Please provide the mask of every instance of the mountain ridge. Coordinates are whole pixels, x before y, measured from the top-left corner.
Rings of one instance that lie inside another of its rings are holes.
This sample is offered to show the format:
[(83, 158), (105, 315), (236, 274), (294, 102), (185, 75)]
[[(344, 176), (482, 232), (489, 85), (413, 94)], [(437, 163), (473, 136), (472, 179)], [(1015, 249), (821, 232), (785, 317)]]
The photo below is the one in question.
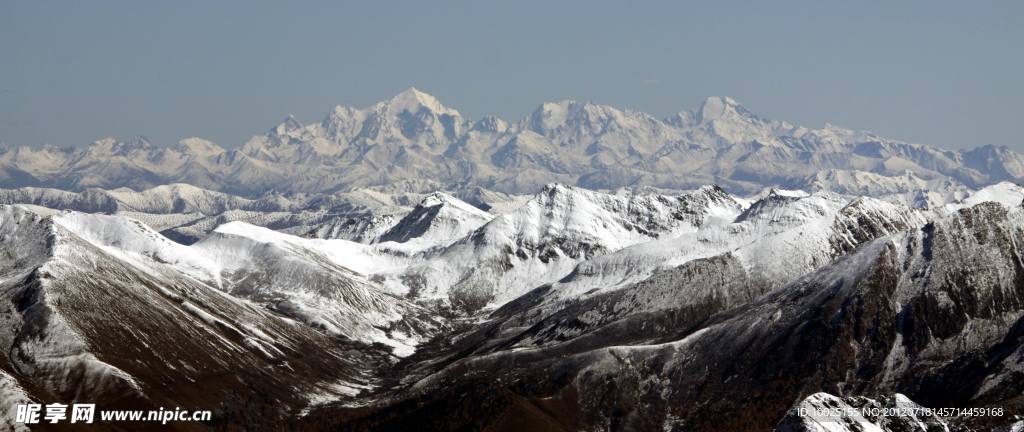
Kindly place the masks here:
[(203, 188), (253, 197), (270, 191), (316, 193), (348, 191), (362, 187), (403, 184), (408, 192), (426, 193), (461, 186), (480, 186), (502, 193), (532, 193), (549, 183), (565, 183), (599, 190), (641, 185), (672, 189), (691, 189), (714, 182), (735, 193), (749, 193), (774, 185), (801, 189), (830, 180), (814, 177), (819, 170), (831, 170), (844, 178), (846, 190), (863, 189), (870, 193), (908, 193), (942, 181), (954, 183), (948, 188), (977, 188), (1000, 181), (1024, 179), (1024, 157), (1004, 147), (983, 146), (967, 150), (946, 150), (889, 139), (867, 132), (844, 129), (828, 124), (816, 130), (758, 116), (730, 97), (709, 97), (697, 108), (662, 119), (641, 112), (592, 103), (567, 100), (544, 103), (516, 123), (489, 116), (473, 121), (424, 92), (412, 87), (390, 99), (365, 108), (335, 107), (319, 122), (303, 124), (291, 116), (262, 135), (255, 136), (238, 148), (228, 149), (200, 138), (187, 138), (172, 146), (157, 146), (142, 137), (121, 141), (107, 137), (82, 148), (4, 146), (0, 153), (0, 187), (38, 186), (78, 191), (93, 187), (145, 189), (168, 183), (187, 183)]
[[(864, 396), (884, 405), (891, 394), (903, 394), (924, 406), (1004, 406), (1016, 415), (1021, 407), (1011, 396), (1020, 374), (1023, 284), (1024, 187), (1002, 182), (933, 208), (913, 208), (897, 200), (771, 188), (744, 199), (713, 185), (674, 195), (646, 188), (602, 192), (552, 183), (526, 199), (514, 198), (487, 213), (452, 194), (392, 194), (371, 190), (335, 195), (270, 195), (266, 202), (280, 205), (266, 215), (325, 209), (404, 207), (406, 211), (360, 242), (302, 236), (219, 216), (253, 206), (253, 201), (189, 186), (160, 186), (145, 192), (92, 190), (87, 196), (106, 196), (133, 210), (108, 215), (49, 209), (38, 204), (78, 205), (73, 193), (36, 189), (21, 191), (38, 203), (0, 206), (0, 279), (10, 324), (0, 331), (0, 383), (10, 397), (40, 401), (77, 390), (76, 370), (106, 371), (101, 365), (49, 361), (69, 355), (110, 365), (94, 395), (106, 402), (114, 391), (175, 405), (194, 400), (220, 407), (214, 415), (229, 422), (235, 412), (263, 409), (274, 414), (267, 424), (301, 423), (311, 429), (458, 429), (460, 425), (499, 425), (512, 414), (524, 421), (554, 422), (563, 430), (602, 429), (765, 430), (814, 420), (787, 412), (810, 396), (825, 391), (810, 403)], [(138, 216), (140, 211), (222, 210), (199, 241), (186, 245), (172, 241)], [(273, 409), (236, 402), (226, 394), (248, 386), (285, 403)], [(195, 399), (210, 379), (208, 371), (242, 379)], [(475, 187), (465, 194), (477, 200), (510, 199)], [(183, 378), (153, 365), (191, 368)], [(559, 410), (518, 412), (521, 406), (558, 406)], [(192, 342), (183, 341), (191, 334), (207, 335)]]

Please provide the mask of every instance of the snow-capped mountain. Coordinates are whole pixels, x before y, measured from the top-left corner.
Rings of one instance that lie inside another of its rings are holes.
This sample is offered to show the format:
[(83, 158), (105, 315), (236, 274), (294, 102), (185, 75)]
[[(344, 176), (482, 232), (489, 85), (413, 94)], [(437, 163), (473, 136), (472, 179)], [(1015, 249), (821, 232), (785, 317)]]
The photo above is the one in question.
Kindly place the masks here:
[[(28, 188), (4, 191), (4, 200), (30, 202), (2, 207), (0, 281), (9, 297), (10, 334), (0, 339), (11, 363), (0, 363), (5, 398), (37, 400), (81, 390), (83, 369), (99, 401), (121, 394), (174, 405), (190, 399), (189, 389), (205, 389), (206, 371), (243, 378), (197, 400), (222, 407), (222, 418), (257, 408), (230, 401), (229, 393), (248, 386), (283, 401), (268, 424), (295, 423), (316, 431), (343, 427), (372, 430), (498, 428), (514, 417), (520, 428), (551, 423), (564, 430), (599, 429), (765, 430), (809, 424), (806, 417), (792, 416), (792, 407), (830, 403), (921, 406), (1015, 406), (1012, 397), (1019, 365), (1021, 308), (1019, 246), (1024, 243), (1024, 188), (1002, 182), (921, 208), (896, 200), (830, 192), (769, 188), (746, 199), (714, 185), (679, 194), (642, 187), (603, 192), (555, 183), (524, 199), (477, 187), (425, 195), (372, 189), (330, 194), (274, 194), (250, 199), (176, 184), (139, 192), (91, 190), (78, 193)], [(378, 212), (390, 207), (405, 209), (365, 233), (362, 242), (318, 237), (309, 232), (337, 229), (336, 221), (303, 219), (313, 213)], [(177, 218), (211, 226), (196, 231), (196, 241), (176, 243), (159, 228)], [(277, 226), (227, 219), (237, 213), (276, 222), (295, 217), (309, 224)], [(898, 421), (849, 418), (842, 423), (893, 430)], [(936, 425), (980, 425), (963, 419), (934, 419)], [(489, 213), (456, 197), (487, 203)], [(157, 363), (191, 371), (175, 376)], [(1007, 417), (985, 425), (1004, 427), (1015, 421)], [(525, 406), (557, 406), (557, 410), (521, 410)]]
[[(230, 294), (266, 305), (270, 309), (319, 329), (331, 336), (342, 336), (355, 341), (392, 345), (399, 352), (408, 352), (409, 348), (402, 340), (418, 337), (417, 333), (433, 331), (431, 323), (418, 321), (417, 316), (426, 314), (417, 307), (387, 293), (358, 271), (344, 266), (331, 258), (341, 252), (326, 251), (314, 240), (301, 239), (238, 222), (223, 225), (212, 234), (194, 245), (186, 246), (171, 241), (137, 221), (116, 216), (67, 213), (51, 216), (54, 223), (113, 256), (153, 274), (169, 274), (188, 277)], [(337, 239), (331, 243), (335, 249), (360, 248), (365, 246)], [(391, 329), (400, 322), (401, 329)]]
[[(375, 361), (389, 357), (388, 351), (371, 349), (354, 352), (325, 333), (293, 321), (252, 302), (226, 294), (214, 284), (204, 281), (211, 263), (191, 255), (136, 222), (110, 216), (96, 216), (73, 213), (47, 217), (11, 205), (0, 207), (0, 244), (5, 252), (0, 260), (4, 328), (0, 334), (4, 350), (0, 364), (3, 369), (3, 397), (47, 403), (87, 400), (101, 404), (124, 403), (136, 409), (156, 409), (162, 406), (206, 406), (218, 412), (213, 424), (230, 424), (237, 419), (261, 416), (260, 424), (271, 425), (298, 410), (328, 398), (345, 398), (376, 384), (370, 372)], [(254, 392), (270, 398), (265, 404), (237, 397), (244, 392)], [(13, 416), (13, 406), (2, 414)]]
[(199, 240), (219, 226), (228, 222), (241, 221), (307, 237), (322, 238), (341, 238), (370, 243), (404, 216), (422, 198), (423, 194), (389, 193), (366, 189), (334, 194), (285, 194), (269, 193), (255, 199), (251, 199), (203, 189), (185, 184), (170, 184), (136, 192), (125, 188), (113, 190), (90, 189), (80, 192), (70, 192), (56, 189), (28, 187), (15, 189), (0, 189), (0, 204), (19, 204), (36, 206), (59, 210), (71, 210), (90, 213), (119, 214), (139, 220), (177, 241), (187, 243)]
[[(488, 321), (430, 347), (437, 353), (407, 370), (409, 384), (379, 403), (371, 415), (328, 424), (374, 429), (487, 427), (510, 428), (509, 418), (529, 429), (551, 424), (566, 430), (771, 430), (795, 406), (952, 407), (1001, 407), (1006, 416), (935, 418), (924, 416), (895, 416), (886, 419), (847, 417), (825, 429), (805, 429), (808, 418), (788, 418), (778, 427), (791, 430), (927, 430), (931, 427), (971, 430), (1009, 430), (1018, 421), (1017, 380), (1021, 359), (1020, 319), (1024, 314), (1019, 245), (1024, 235), (1024, 207), (986, 202), (932, 217), (927, 223), (885, 233), (781, 286), (760, 294), (744, 295), (752, 274), (730, 253), (708, 259), (696, 259), (635, 291), (675, 289), (673, 295), (632, 311), (620, 312), (626, 303), (569, 304), (535, 326), (515, 319), (540, 305), (536, 297), (556, 288), (542, 287), (491, 314)], [(777, 195), (744, 221), (791, 221), (811, 215), (814, 205), (793, 212), (780, 210), (788, 204)], [(562, 334), (546, 334), (547, 323), (565, 315)], [(337, 406), (315, 413), (324, 420), (347, 411)], [(854, 213), (876, 216), (887, 208), (880, 204)], [(856, 398), (848, 395), (895, 395), (891, 398)], [(558, 407), (525, 411), (522, 406)], [(683, 300), (673, 306), (661, 305), (669, 299)], [(684, 300), (704, 297), (706, 301), (694, 304)], [(597, 323), (605, 315), (618, 313), (614, 318)], [(466, 398), (477, 400), (467, 411)]]
[(445, 107), (435, 98), (412, 87), (391, 99), (364, 109), (337, 106), (319, 123), (304, 126), (291, 116), (263, 136), (254, 137), (244, 145), (241, 152), (258, 159), (301, 164), (306, 163), (324, 163), (330, 165), (341, 165), (359, 159), (382, 168), (398, 161), (409, 161), (441, 153), (469, 127), (458, 111)]
[(141, 137), (127, 140), (103, 139), (81, 148), (33, 147), (5, 147), (0, 154), (0, 187), (47, 187), (77, 191), (93, 188), (141, 190), (170, 183), (186, 183), (207, 189), (258, 198), (267, 191), (325, 193), (400, 184), (409, 192), (425, 193), (477, 186), (500, 192), (533, 194), (548, 183), (564, 183), (598, 190), (641, 185), (680, 190), (715, 183), (735, 193), (752, 193), (770, 186), (811, 189), (824, 188), (843, 193), (906, 194), (922, 190), (944, 196), (957, 193), (962, 187), (976, 188), (1000, 181), (1024, 179), (1024, 157), (1010, 149), (988, 146), (958, 152), (886, 139), (875, 134), (844, 129), (829, 125), (817, 130), (759, 117), (729, 97), (710, 97), (697, 108), (661, 120), (644, 113), (584, 102), (568, 101), (544, 103), (521, 121), (511, 122), (488, 116), (473, 122), (422, 91), (411, 88), (390, 99), (362, 109), (337, 106), (319, 122), (305, 124), (290, 116), (261, 136), (255, 136), (235, 151), (198, 138), (188, 138), (171, 147), (158, 146)]
[(402, 243), (413, 241), (430, 246), (446, 246), (452, 242), (464, 237), (477, 228), (493, 219), (494, 215), (488, 213), (445, 193), (437, 192), (426, 197), (404, 217), (375, 239), (378, 243), (392, 241)]
[(632, 245), (653, 240), (662, 236), (694, 230), (703, 225), (722, 222), (738, 211), (741, 204), (720, 189), (711, 187), (679, 196), (646, 195), (617, 196), (556, 184), (547, 187), (514, 211), (498, 216), (444, 248), (425, 251), (420, 256), (421, 262), (413, 263), (401, 273), (387, 276), (396, 283), (400, 280), (417, 298), (438, 300), (472, 312), (487, 306), (496, 307), (539, 285), (556, 281), (567, 275), (579, 263)]

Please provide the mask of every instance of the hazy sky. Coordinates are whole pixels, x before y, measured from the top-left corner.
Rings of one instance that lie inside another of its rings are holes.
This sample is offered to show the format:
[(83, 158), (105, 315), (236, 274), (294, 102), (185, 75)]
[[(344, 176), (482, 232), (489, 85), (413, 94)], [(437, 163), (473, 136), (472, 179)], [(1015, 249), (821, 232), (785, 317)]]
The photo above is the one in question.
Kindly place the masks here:
[(996, 143), (1024, 151), (1024, 142), (1015, 131), (1024, 113), (1024, 2), (962, 2), (714, 1), (665, 3), (533, 1), (402, 2), (65, 1), (0, 1), (0, 141), (15, 144), (81, 145), (102, 137), (144, 135), (163, 145), (194, 135), (234, 148), (292, 113), (305, 123), (318, 121), (336, 104), (363, 107), (415, 85), (471, 118), (492, 114), (517, 121), (544, 101), (570, 98), (641, 110), (661, 117), (696, 106), (707, 95), (729, 95), (760, 115), (815, 127), (831, 122), (846, 127), (872, 130), (889, 137), (952, 148)]

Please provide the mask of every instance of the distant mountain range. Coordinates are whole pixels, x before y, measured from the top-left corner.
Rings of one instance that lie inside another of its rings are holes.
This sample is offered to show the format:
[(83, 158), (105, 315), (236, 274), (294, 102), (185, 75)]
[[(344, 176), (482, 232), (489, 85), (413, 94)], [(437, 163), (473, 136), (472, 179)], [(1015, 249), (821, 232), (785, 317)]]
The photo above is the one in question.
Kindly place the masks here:
[(473, 122), (424, 92), (411, 88), (388, 100), (363, 109), (337, 106), (321, 121), (306, 125), (291, 117), (232, 151), (200, 138), (188, 138), (171, 147), (157, 146), (141, 137), (122, 141), (110, 138), (77, 148), (6, 146), (0, 154), (0, 188), (45, 187), (76, 191), (92, 188), (140, 190), (171, 183), (183, 183), (254, 198), (269, 193), (337, 193), (365, 187), (388, 188), (393, 191), (426, 193), (477, 186), (503, 193), (533, 193), (552, 182), (598, 189), (644, 186), (681, 190), (715, 183), (733, 193), (750, 194), (770, 186), (870, 195), (977, 188), (1001, 181), (1016, 181), (1024, 177), (1024, 157), (1004, 147), (985, 146), (963, 151), (944, 150), (831, 126), (811, 129), (757, 116), (728, 97), (709, 97), (696, 109), (660, 119), (644, 113), (585, 102), (565, 101), (545, 103), (518, 123), (487, 116)]

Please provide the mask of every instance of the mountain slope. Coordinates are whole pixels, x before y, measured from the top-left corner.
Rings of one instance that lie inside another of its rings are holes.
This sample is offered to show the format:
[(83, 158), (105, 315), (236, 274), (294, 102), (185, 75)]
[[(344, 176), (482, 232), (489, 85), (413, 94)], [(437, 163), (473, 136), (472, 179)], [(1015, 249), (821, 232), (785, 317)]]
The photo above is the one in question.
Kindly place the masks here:
[(80, 192), (71, 192), (57, 189), (28, 187), (13, 189), (0, 189), (0, 204), (32, 205), (57, 210), (70, 210), (82, 212), (124, 215), (141, 221), (176, 241), (189, 244), (203, 238), (218, 226), (232, 221), (242, 221), (307, 237), (322, 238), (342, 238), (365, 242), (371, 242), (394, 224), (422, 198), (422, 194), (390, 193), (366, 189), (330, 194), (285, 194), (270, 193), (254, 199), (203, 189), (185, 184), (169, 184), (136, 192), (128, 189), (90, 189)]
[[(0, 339), (4, 347), (0, 367), (6, 376), (17, 382), (27, 397), (46, 403), (88, 400), (106, 408), (152, 409), (175, 406), (215, 409), (214, 422), (223, 425), (245, 420), (255, 428), (273, 424), (314, 401), (312, 395), (326, 393), (342, 399), (346, 394), (335, 389), (342, 385), (361, 388), (374, 384), (369, 366), (375, 363), (373, 352), (355, 353), (323, 334), (280, 317), (256, 305), (227, 296), (201, 282), (158, 265), (141, 265), (143, 259), (128, 260), (79, 236), (61, 222), (10, 206), (0, 207), (0, 228), (6, 253), (0, 261), (4, 324)], [(263, 395), (256, 399), (238, 397), (242, 392)]]
[(647, 195), (617, 196), (560, 185), (549, 185), (525, 204), (510, 213), (501, 215), (443, 249), (425, 251), (418, 262), (392, 278), (400, 278), (416, 298), (439, 301), (471, 312), (487, 306), (498, 306), (539, 285), (557, 280), (568, 274), (577, 263), (638, 243), (652, 240), (661, 236), (693, 230), (706, 223), (714, 223), (724, 215), (737, 212), (739, 204), (721, 189), (711, 188), (678, 196)]
[(394, 347), (397, 353), (408, 355), (419, 338), (437, 329), (429, 319), (429, 313), (386, 292), (360, 274), (345, 267), (316, 248), (302, 247), (303, 240), (246, 224), (235, 223), (222, 226), (213, 234), (191, 246), (184, 246), (168, 240), (139, 222), (116, 216), (68, 213), (53, 217), (54, 223), (113, 256), (155, 274), (170, 274), (193, 279), (230, 294), (266, 305), (269, 309), (307, 324), (330, 335), (366, 343), (381, 343)]
[[(519, 416), (521, 424), (552, 424), (563, 430), (592, 429), (770, 430), (796, 402), (821, 391), (837, 394), (903, 394), (925, 406), (1001, 406), (1019, 413), (1020, 323), (1024, 313), (1024, 272), (1019, 245), (1024, 238), (1024, 210), (985, 202), (924, 225), (870, 241), (844, 257), (755, 300), (718, 313), (691, 326), (660, 325), (674, 319), (671, 314), (654, 314), (633, 326), (622, 326), (596, 338), (616, 345), (561, 345), (533, 348), (510, 345), (476, 356), (471, 348), (480, 340), (459, 338), (447, 352), (447, 360), (426, 367), (397, 394), (348, 427), (399, 428), (417, 423), (429, 428), (500, 427), (509, 416)], [(467, 407), (455, 403), (457, 394), (472, 394), (487, 401)], [(1009, 425), (1013, 418), (957, 420)], [(684, 297), (703, 285), (683, 286), (679, 295)], [(445, 425), (430, 423), (443, 417)]]
[(392, 241), (402, 243), (413, 241), (427, 245), (436, 245), (445, 246), (456, 240), (465, 236), (480, 226), (490, 221), (494, 216), (450, 195), (438, 192), (427, 196), (410, 212), (385, 232), (377, 237), (376, 241), (383, 242)]
[(218, 266), (225, 290), (233, 295), (266, 304), (270, 309), (308, 324), (329, 334), (367, 343), (380, 343), (391, 347), (396, 355), (405, 356), (413, 353), (416, 345), (438, 331), (439, 324), (432, 319), (430, 312), (393, 295), (367, 278), (364, 272), (380, 263), (371, 263), (374, 252), (366, 250), (366, 246), (341, 240), (308, 240), (281, 234), (267, 229), (236, 222), (221, 226), (211, 235), (191, 246), (191, 250)]

